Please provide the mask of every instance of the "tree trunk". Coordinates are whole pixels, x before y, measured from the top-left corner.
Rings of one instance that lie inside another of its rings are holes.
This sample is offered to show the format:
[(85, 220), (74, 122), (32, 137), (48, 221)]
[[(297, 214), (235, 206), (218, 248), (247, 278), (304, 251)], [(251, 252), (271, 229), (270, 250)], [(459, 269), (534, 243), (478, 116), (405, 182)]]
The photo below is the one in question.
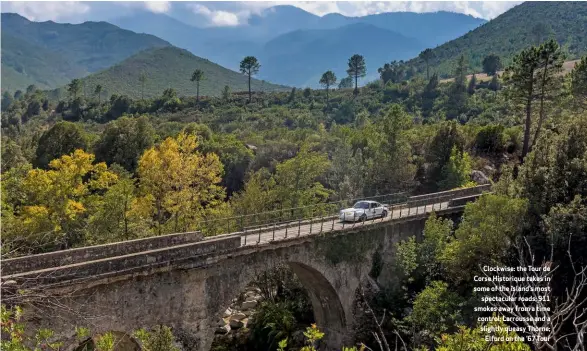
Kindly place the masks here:
[(127, 241), (129, 239), (128, 230), (128, 218), (127, 214), (128, 210), (128, 199), (129, 198), (125, 197), (124, 206), (124, 216), (123, 214), (124, 222), (124, 236)]
[(529, 145), (531, 122), (531, 114), (532, 110), (531, 108), (533, 87), (531, 82), (528, 93), (526, 104), (526, 113), (525, 128), (524, 135), (523, 148), (521, 158), (521, 163), (523, 163), (525, 158), (529, 151)]
[(359, 71), (355, 72), (355, 90), (354, 92), (356, 96), (358, 93), (358, 72)]
[(201, 82), (197, 81), (197, 102), (199, 102), (199, 87), (200, 83)]
[(328, 106), (329, 103), (329, 85), (326, 85), (326, 100)]
[(161, 222), (162, 212), (160, 200), (157, 200), (157, 223), (158, 235), (161, 235), (162, 231), (161, 230)]
[(249, 71), (248, 80), (249, 97), (249, 102), (250, 104), (252, 100), (251, 87), (251, 74)]
[(540, 100), (539, 119), (537, 127), (532, 143), (529, 148), (529, 152), (537, 141), (539, 136), (542, 125), (545, 118), (544, 107), (545, 94), (547, 73), (548, 67), (548, 60), (551, 58), (547, 55), (545, 63), (544, 70), (541, 82), (541, 93)]

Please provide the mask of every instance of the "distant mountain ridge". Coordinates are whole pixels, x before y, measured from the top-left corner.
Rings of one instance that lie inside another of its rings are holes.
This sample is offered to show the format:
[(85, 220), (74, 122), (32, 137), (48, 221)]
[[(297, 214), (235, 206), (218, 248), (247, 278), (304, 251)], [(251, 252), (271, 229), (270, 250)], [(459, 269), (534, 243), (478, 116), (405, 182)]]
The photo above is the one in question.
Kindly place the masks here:
[(408, 59), (418, 54), (424, 45), (415, 40), (402, 35), (373, 25), (362, 23), (354, 23), (336, 29), (316, 30), (300, 30), (282, 35), (266, 44), (260, 56), (260, 60), (264, 65), (260, 76), (269, 78), (282, 75), (280, 82), (289, 85), (318, 87), (321, 74), (327, 70), (332, 70), (339, 79), (346, 77), (347, 62), (349, 57), (357, 53), (364, 56), (367, 64), (367, 72), (369, 76), (377, 75), (377, 68), (384, 63), (392, 60)]
[[(156, 14), (145, 10), (107, 22), (85, 22), (81, 24), (64, 24), (52, 22), (32, 22), (17, 14), (2, 13), (2, 37), (6, 39), (7, 45), (3, 44), (2, 71), (3, 89), (23, 89), (29, 84), (35, 84), (42, 88), (54, 88), (62, 86), (72, 79), (95, 73), (92, 77), (107, 77), (109, 73), (122, 67), (132, 72), (126, 60), (146, 50), (176, 46), (187, 50), (195, 55), (236, 71), (243, 57), (250, 55), (260, 58), (261, 68), (257, 78), (285, 85), (302, 87), (306, 86), (317, 87), (320, 75), (326, 70), (334, 70), (340, 79), (344, 77), (348, 58), (356, 52), (366, 57), (368, 74), (366, 80), (377, 76), (376, 70), (386, 62), (414, 57), (423, 49), (467, 32), (486, 21), (463, 14), (447, 12), (425, 13), (396, 12), (358, 17), (347, 17), (336, 13), (320, 17), (293, 6), (279, 4), (249, 18), (248, 24), (234, 27), (196, 27), (164, 14)], [(127, 91), (112, 87), (112, 91)], [(179, 89), (188, 93), (189, 87)], [(292, 43), (294, 36), (298, 42)]]
[[(236, 70), (241, 59), (249, 55), (257, 56), (261, 62), (259, 77), (275, 83), (301, 85), (314, 84), (315, 77), (323, 72), (325, 58), (319, 63), (305, 66), (303, 77), (299, 69), (284, 68), (285, 71), (277, 69), (275, 57), (283, 55), (272, 50), (272, 46), (287, 47), (290, 34), (294, 32), (307, 37), (304, 41), (309, 43), (320, 38), (311, 38), (315, 34), (327, 30), (338, 30), (344, 32), (344, 27), (355, 25), (370, 25), (371, 30), (363, 29), (365, 37), (358, 42), (339, 40), (339, 47), (334, 49), (345, 54), (349, 52), (360, 53), (360, 49), (370, 53), (366, 59), (371, 71), (393, 59), (408, 59), (427, 47), (435, 46), (464, 34), (486, 22), (485, 20), (462, 14), (447, 12), (425, 13), (396, 12), (358, 17), (348, 17), (338, 14), (331, 14), (320, 17), (296, 7), (287, 5), (279, 5), (264, 10), (261, 14), (251, 16), (247, 24), (234, 27), (216, 27), (202, 28), (188, 25), (163, 14), (155, 14), (144, 12), (137, 12), (133, 15), (112, 20), (117, 26), (138, 32), (154, 34), (168, 41), (174, 45), (188, 50), (198, 56), (205, 57), (225, 67)], [(388, 31), (390, 38), (411, 38), (410, 46), (401, 39), (396, 45), (390, 40), (383, 43), (369, 39), (370, 32), (381, 33), (381, 29)], [(289, 56), (286, 63), (307, 62), (306, 56), (319, 57), (318, 52), (296, 51), (288, 50)], [(331, 64), (330, 69), (337, 69), (341, 61), (344, 66), (349, 57), (335, 57), (328, 55)]]

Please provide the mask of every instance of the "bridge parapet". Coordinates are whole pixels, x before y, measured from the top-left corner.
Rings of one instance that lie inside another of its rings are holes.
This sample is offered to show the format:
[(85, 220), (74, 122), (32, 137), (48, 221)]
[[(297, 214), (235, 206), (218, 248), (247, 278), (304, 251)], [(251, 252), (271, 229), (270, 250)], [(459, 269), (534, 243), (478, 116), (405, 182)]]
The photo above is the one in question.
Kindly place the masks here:
[(84, 247), (58, 251), (15, 258), (2, 260), (2, 275), (5, 276), (21, 272), (34, 271), (84, 262), (97, 260), (119, 256), (129, 255), (135, 253), (189, 243), (197, 242), (203, 240), (203, 234), (199, 232), (186, 232), (132, 240), (107, 244)]
[(487, 185), (482, 185), (471, 187), (440, 192), (421, 195), (413, 196), (409, 197), (407, 201), (407, 207), (418, 206), (422, 206), (439, 202), (439, 199), (443, 199), (444, 201), (448, 201), (453, 199), (475, 195), (480, 195), (484, 192), (487, 192), (491, 190), (491, 184), (485, 184)]
[(465, 196), (457, 198), (451, 199), (449, 202), (449, 207), (454, 207), (465, 206), (467, 203), (475, 201), (482, 194), (475, 194), (473, 195)]
[[(148, 271), (161, 268), (186, 258), (196, 259), (212, 253), (219, 253), (236, 249), (241, 246), (240, 236), (234, 235), (220, 238), (213, 238), (203, 241), (155, 249), (156, 250), (143, 251), (115, 257), (111, 257), (33, 271), (28, 271), (3, 277), (12, 280), (19, 281), (19, 288), (26, 288), (53, 285), (58, 285), (63, 282), (71, 283), (80, 280), (86, 281), (90, 279), (95, 280), (142, 271)], [(205, 258), (202, 262), (194, 262), (192, 266), (203, 266), (206, 262)]]

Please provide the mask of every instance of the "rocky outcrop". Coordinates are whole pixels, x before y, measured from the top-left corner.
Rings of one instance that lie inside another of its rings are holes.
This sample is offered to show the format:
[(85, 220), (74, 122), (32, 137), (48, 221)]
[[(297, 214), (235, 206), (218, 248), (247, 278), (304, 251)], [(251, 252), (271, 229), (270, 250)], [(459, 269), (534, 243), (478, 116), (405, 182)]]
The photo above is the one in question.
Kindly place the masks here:
[(245, 324), (240, 320), (235, 319), (231, 319), (229, 322), (230, 330), (239, 329), (245, 326)]
[(470, 175), (471, 179), (472, 180), (476, 183), (480, 185), (490, 184), (490, 180), (489, 179), (482, 171), (474, 170), (473, 170)]
[(258, 303), (257, 300), (251, 299), (250, 301), (249, 299), (247, 300), (241, 304), (241, 309), (245, 311), (247, 311), (253, 309), (257, 306)]
[(254, 287), (249, 288), (237, 298), (233, 299), (232, 304), (223, 312), (222, 319), (215, 330), (215, 334), (220, 335), (226, 335), (230, 333), (235, 333), (240, 329), (245, 328), (251, 321), (255, 311), (262, 299), (259, 289)]

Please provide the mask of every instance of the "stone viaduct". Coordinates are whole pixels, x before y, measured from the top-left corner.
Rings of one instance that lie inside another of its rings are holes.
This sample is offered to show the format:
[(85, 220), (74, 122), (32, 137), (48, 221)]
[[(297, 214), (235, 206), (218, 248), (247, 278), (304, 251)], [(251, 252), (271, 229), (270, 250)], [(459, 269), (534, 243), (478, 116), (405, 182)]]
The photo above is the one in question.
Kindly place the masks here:
[(25, 290), (24, 301), (27, 322), (29, 326), (51, 328), (68, 345), (73, 345), (75, 326), (85, 326), (95, 333), (114, 331), (127, 333), (140, 328), (148, 328), (161, 324), (170, 326), (188, 350), (209, 351), (217, 321), (234, 298), (261, 273), (281, 264), (288, 264), (308, 291), (318, 327), (326, 332), (326, 344), (330, 347), (339, 347), (344, 343), (349, 345), (354, 321), (353, 308), (358, 287), (371, 277), (384, 285), (393, 282), (390, 269), (395, 243), (408, 237), (421, 235), (426, 219), (433, 210), (441, 216), (460, 216), (466, 203), (490, 190), (488, 185), (412, 197), (405, 203), (394, 207), (386, 218), (344, 225), (333, 218), (297, 223), (283, 236), (288, 224), (262, 229), (255, 233), (234, 233), (205, 238), (199, 233), (184, 233), (2, 260), (2, 293), (6, 301), (16, 294), (15, 289)]

